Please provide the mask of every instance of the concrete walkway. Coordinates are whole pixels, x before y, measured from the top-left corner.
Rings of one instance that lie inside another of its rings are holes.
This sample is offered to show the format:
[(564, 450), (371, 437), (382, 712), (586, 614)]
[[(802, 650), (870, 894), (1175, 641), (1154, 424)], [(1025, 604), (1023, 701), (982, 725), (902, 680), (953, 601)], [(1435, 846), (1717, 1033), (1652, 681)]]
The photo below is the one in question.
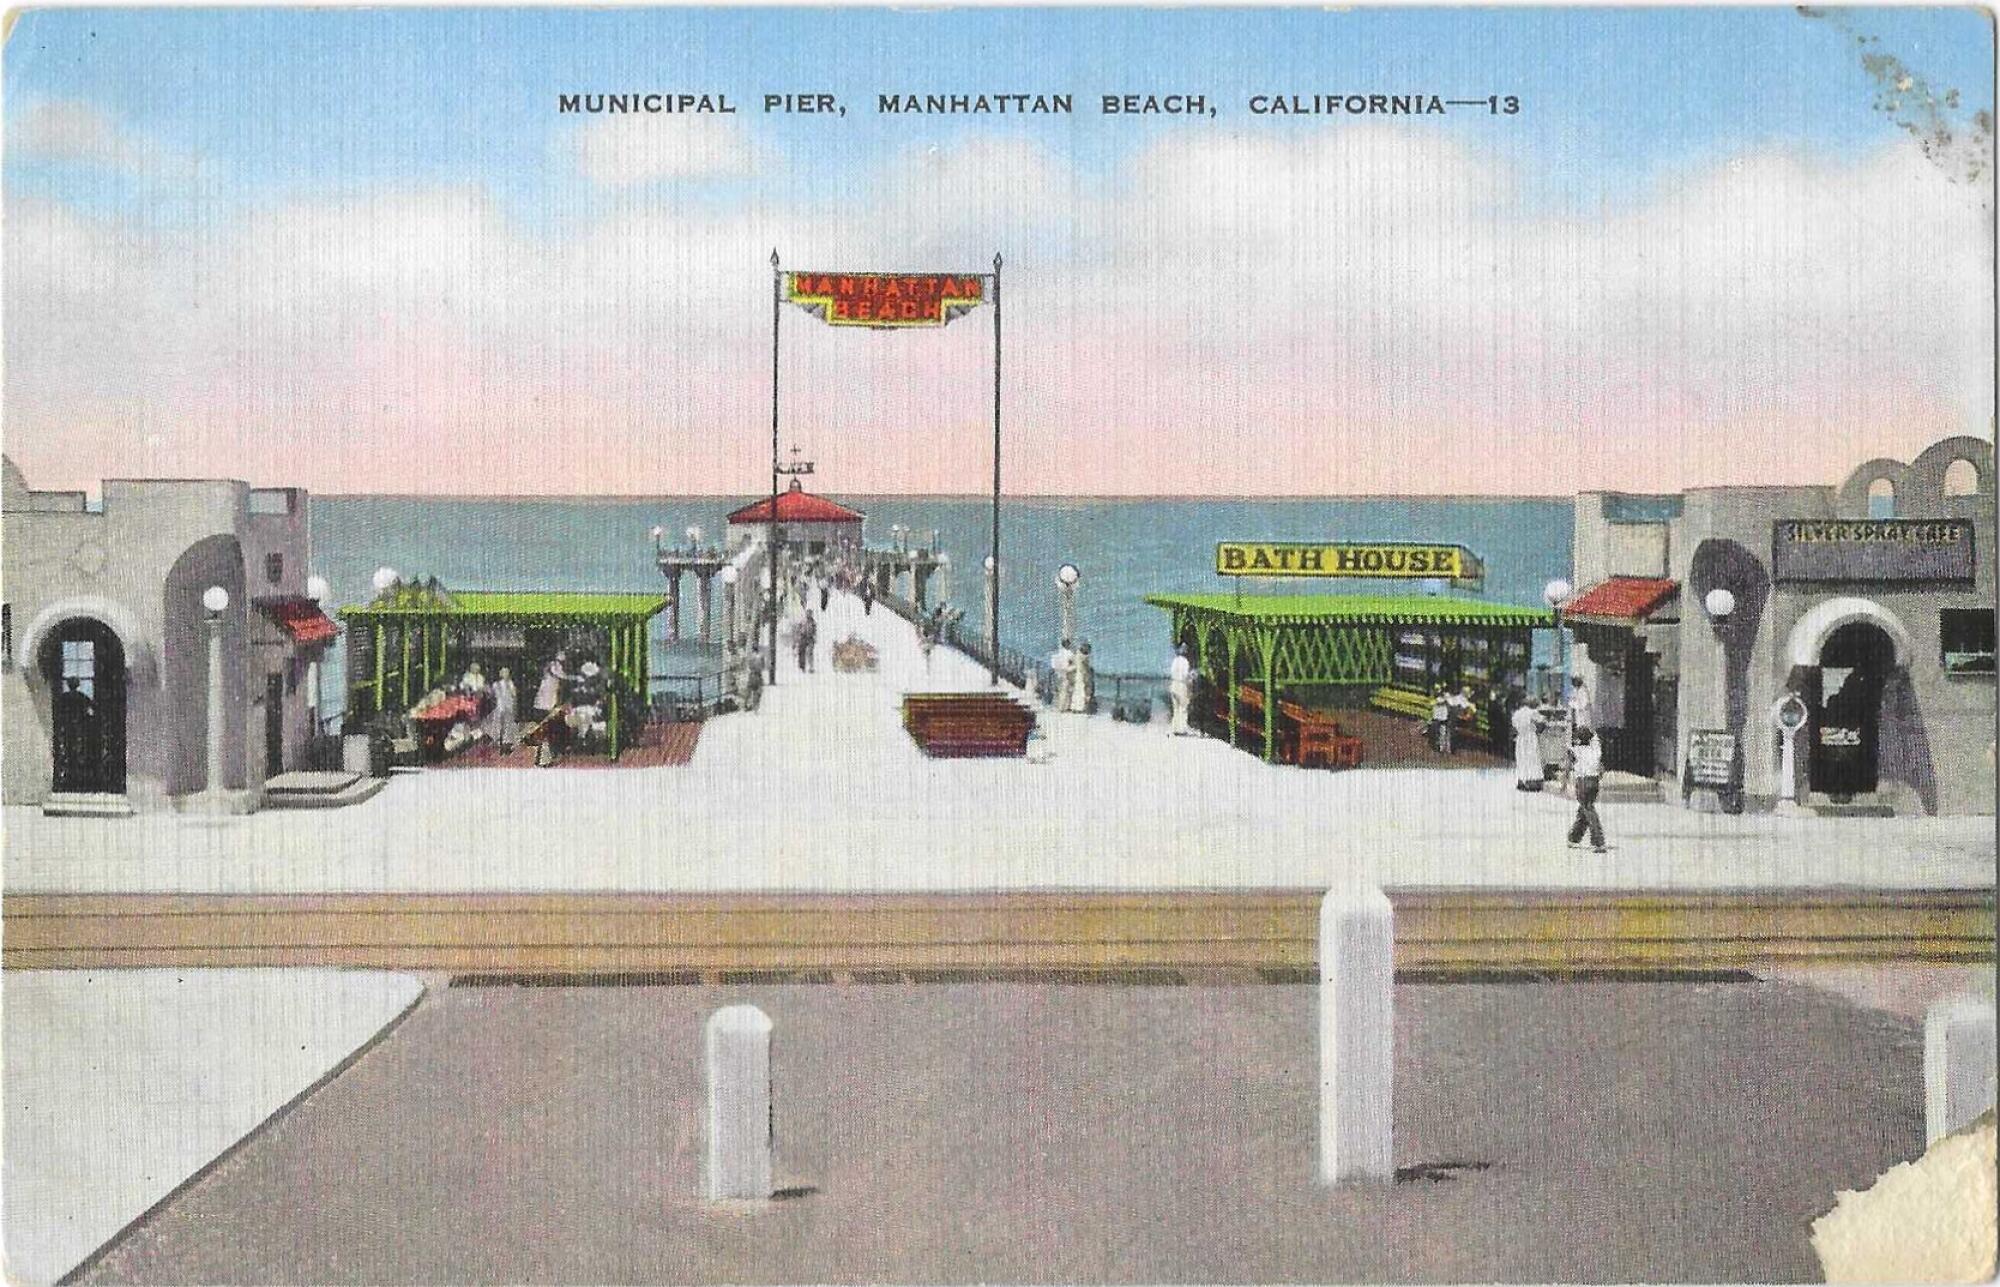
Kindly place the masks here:
[[(399, 775), (378, 798), (356, 808), (204, 820), (160, 815), (114, 820), (44, 818), (36, 809), (6, 809), (5, 888), (10, 892), (841, 891), (1320, 886), (1361, 871), (1392, 887), (1659, 889), (1993, 888), (1993, 819), (1847, 818), (1703, 815), (1665, 804), (1605, 806), (1613, 854), (1568, 851), (1562, 840), (1573, 806), (1559, 796), (1516, 793), (1509, 772), (1384, 769), (1332, 772), (1268, 766), (1219, 742), (1093, 717), (1045, 714), (1049, 763), (926, 759), (900, 727), (902, 692), (986, 687), (986, 673), (966, 657), (939, 647), (925, 664), (911, 625), (881, 607), (864, 617), (858, 599), (838, 594), (820, 622), (818, 672), (801, 676), (786, 649), (761, 711), (711, 721), (689, 766), (604, 772), (470, 770)], [(876, 645), (882, 668), (873, 674), (833, 674), (830, 646), (852, 633)]]
[(398, 975), (308, 970), (9, 971), (0, 976), (4, 1009), (4, 1255), (8, 1282), (52, 1283), (336, 1067), (415, 1003), (423, 990), (417, 979)]
[[(1818, 1280), (1806, 1229), (1837, 1197), (1922, 1151), (1921, 1027), (1790, 984), (1398, 985), (1395, 1184), (1325, 1188), (1315, 1183), (1315, 1013), (1312, 987), (922, 986), (455, 988), (434, 993), (388, 1040), (112, 1248), (82, 1279), (108, 1283), (1770, 1282)], [(725, 1210), (699, 1200), (702, 1021), (719, 1005), (748, 1001), (774, 1018), (776, 1182), (787, 1198)]]

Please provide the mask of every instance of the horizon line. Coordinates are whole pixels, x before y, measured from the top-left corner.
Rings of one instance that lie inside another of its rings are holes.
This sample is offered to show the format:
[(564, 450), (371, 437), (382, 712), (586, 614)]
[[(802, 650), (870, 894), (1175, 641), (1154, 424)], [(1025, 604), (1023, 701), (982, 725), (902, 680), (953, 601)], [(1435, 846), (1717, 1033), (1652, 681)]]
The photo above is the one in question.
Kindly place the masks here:
[[(1403, 500), (1513, 502), (1525, 501), (1574, 502), (1574, 494), (1447, 493), (1275, 493), (1255, 495), (1220, 493), (1002, 493), (1002, 501), (1300, 501), (1323, 500)], [(310, 492), (312, 499), (345, 500), (560, 501), (610, 504), (657, 500), (742, 501), (745, 493), (463, 493), (437, 492)], [(844, 492), (838, 494), (859, 500), (954, 500), (991, 501), (991, 493), (909, 492)], [(748, 503), (768, 499), (768, 493), (757, 493)], [(1639, 495), (1678, 495), (1678, 493), (1621, 493)]]

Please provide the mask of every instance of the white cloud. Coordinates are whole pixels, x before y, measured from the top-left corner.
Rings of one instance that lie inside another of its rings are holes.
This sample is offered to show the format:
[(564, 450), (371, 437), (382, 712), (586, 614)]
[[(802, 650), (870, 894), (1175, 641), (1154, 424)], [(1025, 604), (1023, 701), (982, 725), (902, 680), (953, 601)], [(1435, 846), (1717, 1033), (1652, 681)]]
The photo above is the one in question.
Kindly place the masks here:
[[(10, 196), (5, 261), (8, 430), (40, 485), (74, 484), (137, 468), (118, 453), (157, 433), (176, 472), (218, 472), (346, 489), (727, 490), (753, 482), (767, 441), (771, 247), (798, 268), (984, 268), (996, 248), (1007, 254), (1009, 478), (1025, 489), (1114, 491), (1525, 490), (1834, 480), (1862, 458), (1907, 454), (1949, 432), (1987, 433), (1993, 410), (1992, 242), (1979, 191), (1949, 181), (1908, 144), (1849, 159), (1757, 150), (1687, 171), (1615, 212), (1587, 217), (1530, 204), (1516, 168), (1422, 131), (1342, 127), (1287, 135), (1195, 131), (1165, 136), (1113, 174), (1084, 173), (1038, 143), (998, 137), (902, 153), (830, 208), (756, 203), (722, 212), (629, 202), (574, 234), (531, 235), (476, 188), (398, 190), (290, 204), (169, 235)], [(785, 313), (785, 423), (852, 488), (976, 489), (983, 480), (989, 329), (982, 314), (921, 337), (836, 331)]]
[(659, 182), (742, 177), (755, 173), (764, 158), (749, 136), (735, 121), (719, 115), (658, 113), (607, 116), (584, 125), (569, 137), (568, 144), (577, 172), (600, 187), (619, 188)]
[(126, 129), (109, 114), (91, 103), (74, 100), (54, 100), (38, 102), (18, 115), (8, 126), (8, 147), (17, 156), (73, 162), (145, 177), (187, 178), (199, 169), (195, 158), (165, 147), (158, 141)]

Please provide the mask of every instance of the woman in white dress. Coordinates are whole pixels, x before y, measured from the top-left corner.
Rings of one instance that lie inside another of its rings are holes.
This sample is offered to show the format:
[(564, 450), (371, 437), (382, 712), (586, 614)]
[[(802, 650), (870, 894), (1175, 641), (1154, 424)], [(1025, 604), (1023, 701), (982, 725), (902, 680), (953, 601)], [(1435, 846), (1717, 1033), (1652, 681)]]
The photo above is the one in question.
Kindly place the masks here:
[(1539, 738), (1544, 722), (1534, 707), (1517, 697), (1518, 704), (1509, 719), (1513, 732), (1514, 756), (1518, 791), (1540, 791), (1544, 782), (1544, 768), (1541, 757)]
[(1091, 659), (1091, 647), (1087, 642), (1079, 645), (1073, 659), (1069, 712), (1089, 714), (1094, 688), (1094, 671)]

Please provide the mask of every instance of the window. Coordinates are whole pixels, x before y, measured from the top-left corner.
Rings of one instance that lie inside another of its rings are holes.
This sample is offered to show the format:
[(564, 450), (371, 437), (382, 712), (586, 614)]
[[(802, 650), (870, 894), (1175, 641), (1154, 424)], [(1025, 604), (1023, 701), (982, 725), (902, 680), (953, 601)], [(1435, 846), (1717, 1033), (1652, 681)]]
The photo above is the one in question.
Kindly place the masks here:
[(1941, 658), (1944, 674), (1995, 674), (1995, 652), (1996, 620), (1993, 611), (1985, 609), (1941, 609), (1940, 615)]
[(266, 555), (265, 562), (265, 570), (268, 581), (275, 586), (283, 579), (284, 562), (282, 553), (273, 552)]
[(1944, 495), (1948, 497), (1971, 496), (1978, 494), (1979, 480), (1977, 466), (1969, 459), (1960, 458), (1952, 462), (1945, 471), (1943, 482)]
[[(66, 691), (70, 686), (70, 680), (75, 679), (79, 681), (78, 688), (85, 695), (94, 698), (95, 661), (94, 642), (87, 640), (64, 640), (61, 645), (61, 677), (60, 690)], [(1989, 663), (1990, 659), (1990, 642), (1989, 638)]]
[(1873, 519), (1885, 519), (1894, 518), (1896, 513), (1895, 485), (1887, 478), (1878, 478), (1870, 484), (1868, 492), (1868, 518)]

